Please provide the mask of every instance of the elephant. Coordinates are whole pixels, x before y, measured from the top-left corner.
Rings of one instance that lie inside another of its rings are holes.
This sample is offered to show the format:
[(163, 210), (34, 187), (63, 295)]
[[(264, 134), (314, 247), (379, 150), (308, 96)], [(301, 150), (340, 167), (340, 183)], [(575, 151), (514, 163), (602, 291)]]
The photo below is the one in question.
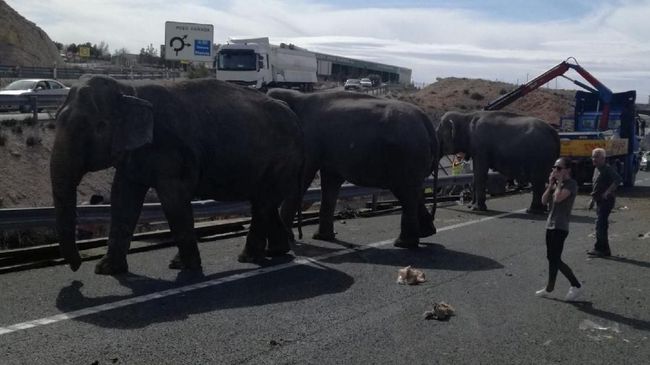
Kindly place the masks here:
[(179, 251), (168, 266), (173, 269), (201, 270), (201, 260), (194, 231), (194, 219), (190, 200), (197, 197), (225, 201), (250, 201), (252, 221), (245, 245), (238, 259), (243, 262), (257, 262), (267, 256), (286, 254), (290, 250), (289, 229), (283, 225), (279, 213), (279, 205), (300, 183), (304, 154), (302, 134), (296, 115), (286, 105), (256, 91), (212, 79), (193, 80), (165, 85), (127, 85), (105, 76), (92, 76), (71, 89), (67, 98), (57, 112), (55, 137), (50, 162), (50, 172), (60, 252), (75, 272), (81, 264), (75, 240), (76, 208), (76, 189), (85, 173), (115, 167), (115, 173), (111, 188), (111, 217), (107, 252), (94, 268), (97, 274), (113, 275), (128, 271), (126, 256), (146, 193), (151, 188), (155, 189)]
[(498, 111), (479, 111), (466, 113), (451, 111), (443, 115), (437, 129), (437, 133), (441, 148), (441, 155), (455, 154), (463, 151), (467, 159), (473, 158), (474, 194), (471, 209), (479, 211), (486, 211), (486, 186), (489, 168), (510, 178), (532, 183), (532, 202), (527, 210), (530, 213), (542, 213), (546, 211), (541, 199), (551, 169), (560, 152), (560, 139), (557, 131), (545, 121), (533, 117)]
[(272, 89), (266, 93), (272, 97), (286, 102), (297, 115), (304, 134), (305, 146), (305, 164), (303, 174), (302, 192), (282, 204), (281, 215), (285, 225), (290, 225), (296, 212), (300, 207), (301, 198), (316, 175), (320, 170), (321, 188), (321, 205), (319, 215), (319, 227), (312, 238), (331, 241), (335, 239), (333, 216), (339, 191), (343, 182), (347, 181), (360, 186), (389, 189), (402, 204), (402, 211), (399, 237), (393, 242), (396, 247), (418, 248), (420, 238), (435, 234), (436, 230), (433, 221), (435, 214), (435, 203), (430, 214), (424, 204), (424, 179), (434, 172), (434, 186), (437, 182), (438, 143), (433, 123), (423, 111), (414, 105), (399, 101), (384, 99), (364, 94), (341, 91), (333, 91), (314, 93), (302, 93), (294, 90)]

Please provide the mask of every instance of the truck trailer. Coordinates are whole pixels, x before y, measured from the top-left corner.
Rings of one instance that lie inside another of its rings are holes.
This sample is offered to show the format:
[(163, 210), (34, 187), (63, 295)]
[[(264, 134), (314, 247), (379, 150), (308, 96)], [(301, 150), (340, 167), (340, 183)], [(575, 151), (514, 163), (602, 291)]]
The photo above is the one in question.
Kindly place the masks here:
[(267, 37), (262, 38), (244, 39), (231, 39), (227, 44), (220, 46), (217, 55), (216, 79), (256, 88), (260, 90), (265, 90), (273, 87), (294, 88), (303, 91), (311, 91), (317, 80), (317, 60), (314, 53), (291, 44), (271, 45)]

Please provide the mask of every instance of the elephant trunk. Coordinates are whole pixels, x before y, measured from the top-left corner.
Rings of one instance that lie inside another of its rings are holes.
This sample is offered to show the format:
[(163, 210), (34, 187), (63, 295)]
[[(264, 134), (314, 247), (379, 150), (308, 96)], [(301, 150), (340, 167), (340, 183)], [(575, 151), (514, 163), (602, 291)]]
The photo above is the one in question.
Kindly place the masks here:
[(50, 163), (50, 171), (53, 197), (56, 219), (56, 227), (59, 240), (59, 247), (61, 255), (68, 263), (73, 271), (77, 271), (81, 264), (81, 260), (76, 243), (76, 211), (77, 187), (83, 174), (78, 160), (80, 156), (65, 152), (70, 146), (63, 146), (63, 142), (57, 141), (54, 146)]

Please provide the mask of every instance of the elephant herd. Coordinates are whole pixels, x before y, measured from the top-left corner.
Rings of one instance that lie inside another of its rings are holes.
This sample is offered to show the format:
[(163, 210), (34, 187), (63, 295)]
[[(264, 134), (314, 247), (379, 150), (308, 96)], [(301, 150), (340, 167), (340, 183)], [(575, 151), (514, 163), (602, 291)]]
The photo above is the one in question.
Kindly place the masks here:
[(191, 200), (197, 197), (222, 201), (251, 201), (251, 224), (244, 248), (237, 259), (242, 262), (261, 262), (265, 257), (286, 254), (291, 250), (293, 217), (301, 205), (302, 196), (320, 170), (322, 195), (319, 226), (313, 238), (334, 241), (333, 215), (340, 186), (345, 180), (361, 186), (378, 187), (390, 190), (402, 204), (400, 232), (394, 243), (396, 247), (417, 248), (420, 238), (435, 234), (434, 218), (435, 208), (430, 213), (424, 205), (423, 185), (425, 178), (432, 174), (437, 182), (439, 158), (444, 154), (463, 152), (474, 159), (475, 185), (474, 209), (485, 210), (485, 183), (489, 167), (534, 185), (530, 211), (543, 211), (541, 195), (548, 172), (559, 153), (559, 139), (554, 129), (537, 119), (499, 112), (446, 113), (437, 128), (423, 111), (412, 104), (356, 93), (336, 91), (305, 94), (293, 90), (273, 89), (266, 94), (213, 79), (194, 80), (166, 86), (156, 85), (130, 86), (104, 76), (92, 76), (73, 88), (57, 114), (56, 135), (50, 162), (50, 170), (60, 251), (74, 272), (81, 266), (81, 260), (75, 241), (77, 188), (85, 173), (115, 167), (111, 191), (111, 217), (107, 254), (96, 264), (95, 273), (110, 275), (128, 272), (126, 256), (148, 189), (155, 189), (178, 249), (168, 267), (178, 269), (201, 269), (201, 260), (195, 234)]

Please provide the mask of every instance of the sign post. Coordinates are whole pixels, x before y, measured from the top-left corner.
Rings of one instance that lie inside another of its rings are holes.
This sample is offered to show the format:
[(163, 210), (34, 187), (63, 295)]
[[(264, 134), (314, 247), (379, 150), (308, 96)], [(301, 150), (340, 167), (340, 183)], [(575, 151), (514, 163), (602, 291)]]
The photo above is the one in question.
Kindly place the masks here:
[(213, 62), (213, 57), (212, 47), (214, 30), (212, 24), (183, 23), (168, 21), (165, 24), (165, 60), (171, 60), (184, 61)]

